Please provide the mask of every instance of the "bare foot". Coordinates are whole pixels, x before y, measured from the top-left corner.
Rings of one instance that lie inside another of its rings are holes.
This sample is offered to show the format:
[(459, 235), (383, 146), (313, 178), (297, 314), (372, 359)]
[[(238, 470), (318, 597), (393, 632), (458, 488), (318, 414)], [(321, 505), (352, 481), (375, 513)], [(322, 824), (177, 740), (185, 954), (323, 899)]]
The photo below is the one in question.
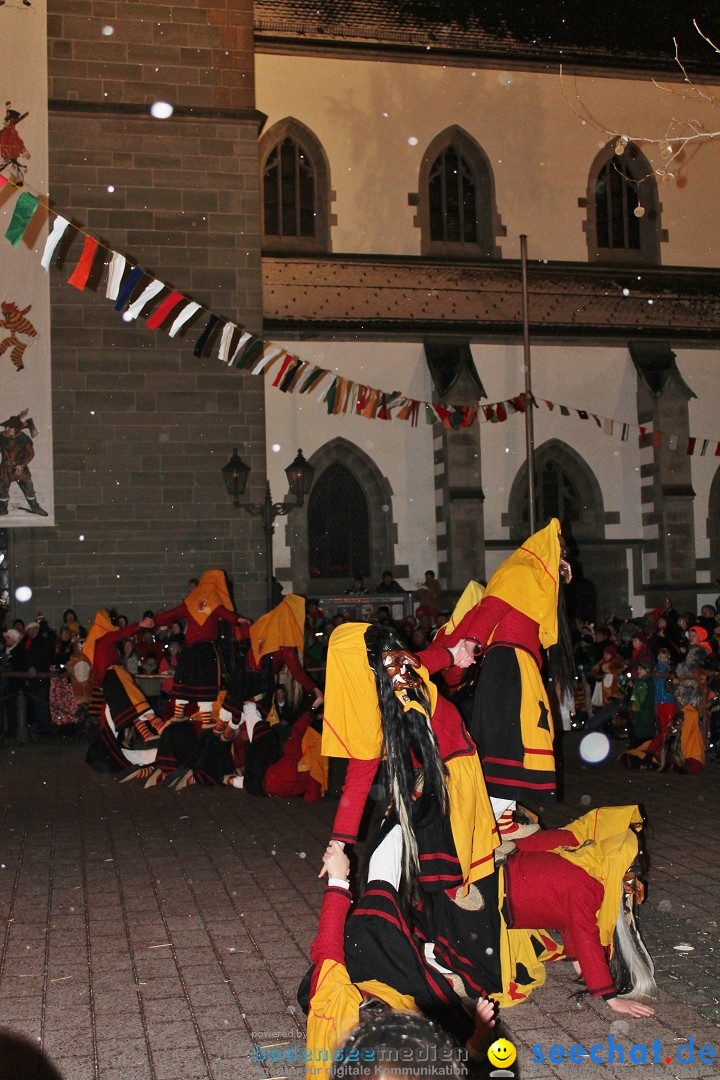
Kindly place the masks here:
[(576, 975), (580, 976), (582, 974), (580, 966), (577, 960), (572, 960), (571, 962)]
[(654, 1015), (654, 1008), (637, 1001), (616, 997), (607, 999), (607, 1003), (613, 1011), (619, 1013), (635, 1017), (645, 1017)]

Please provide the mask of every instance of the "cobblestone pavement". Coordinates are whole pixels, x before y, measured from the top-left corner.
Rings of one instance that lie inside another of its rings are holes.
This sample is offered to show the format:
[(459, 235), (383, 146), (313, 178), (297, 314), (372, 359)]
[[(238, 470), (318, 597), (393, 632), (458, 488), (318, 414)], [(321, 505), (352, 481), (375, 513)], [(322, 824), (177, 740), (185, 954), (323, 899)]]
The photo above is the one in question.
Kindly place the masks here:
[[(37, 1075), (74, 1080), (236, 1080), (303, 1075), (287, 1064), (254, 1061), (253, 1039), (277, 1056), (302, 1037), (303, 1018), (295, 999), (297, 984), (306, 970), (323, 888), (316, 876), (336, 804), (259, 799), (226, 789), (149, 790), (94, 773), (83, 764), (83, 743), (0, 749), (0, 1024), (3, 1030), (0, 1080), (29, 1080)], [(720, 767), (712, 762), (701, 777), (628, 773), (611, 764), (583, 767), (569, 736), (565, 805), (545, 808), (546, 824), (562, 824), (598, 804), (642, 802), (648, 815), (652, 871), (649, 898), (643, 910), (642, 930), (658, 970), (657, 1018), (647, 1021), (616, 1019), (605, 1004), (576, 998), (569, 963), (550, 966), (547, 983), (528, 1002), (503, 1013), (505, 1031), (519, 1049), (516, 1077), (628, 1077), (630, 1043), (661, 1041), (660, 1064), (645, 1066), (643, 1076), (720, 1077), (720, 1066), (698, 1062), (698, 1048), (707, 1042), (720, 1047), (718, 932), (720, 900)], [(604, 1064), (532, 1062), (531, 1045), (601, 1045), (605, 1059), (608, 1036), (625, 1047), (625, 1063)], [(35, 1073), (26, 1055), (40, 1047), (58, 1073)], [(693, 1036), (695, 1064), (677, 1065), (675, 1052)], [(694, 951), (675, 951), (684, 942)]]

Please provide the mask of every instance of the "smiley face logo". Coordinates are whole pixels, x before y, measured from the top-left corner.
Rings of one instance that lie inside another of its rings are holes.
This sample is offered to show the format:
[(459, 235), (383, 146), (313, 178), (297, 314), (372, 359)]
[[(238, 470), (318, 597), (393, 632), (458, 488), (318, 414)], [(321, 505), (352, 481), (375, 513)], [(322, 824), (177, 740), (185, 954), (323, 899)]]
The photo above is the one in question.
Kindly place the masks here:
[(504, 1038), (500, 1038), (493, 1042), (490, 1046), (487, 1053), (489, 1061), (495, 1066), (499, 1068), (504, 1068), (510, 1066), (516, 1060), (517, 1054), (515, 1046), (508, 1040)]

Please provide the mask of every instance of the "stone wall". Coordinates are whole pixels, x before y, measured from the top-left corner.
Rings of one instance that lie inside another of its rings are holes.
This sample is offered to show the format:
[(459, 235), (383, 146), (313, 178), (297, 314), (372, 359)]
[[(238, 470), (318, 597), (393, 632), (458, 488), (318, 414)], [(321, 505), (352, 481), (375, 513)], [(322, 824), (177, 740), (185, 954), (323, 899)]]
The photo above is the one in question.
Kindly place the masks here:
[[(83, 244), (77, 233), (61, 268), (51, 270), (52, 346), (57, 527), (24, 531), (13, 538), (14, 584), (27, 583), (35, 590), (32, 605), (56, 622), (65, 606), (74, 606), (85, 622), (98, 606), (114, 604), (134, 617), (144, 608), (176, 603), (186, 593), (187, 579), (212, 566), (227, 570), (235, 587), (236, 606), (254, 616), (265, 608), (264, 540), (260, 521), (231, 508), (219, 470), (236, 446), (251, 469), (247, 499), (262, 501), (266, 466), (263, 381), (225, 368), (217, 360), (218, 336), (203, 359), (192, 354), (209, 314), (202, 311), (176, 338), (145, 328), (143, 317), (128, 325), (105, 297), (105, 280), (100, 268), (84, 294), (65, 284)], [(48, 13), (50, 101), (50, 192), (54, 208), (109, 247), (214, 312), (259, 333), (262, 327), (257, 136), (262, 118), (254, 109), (251, 0), (110, 3), (99, 0), (50, 0)], [(171, 119), (153, 120), (147, 109), (157, 99), (176, 106)]]

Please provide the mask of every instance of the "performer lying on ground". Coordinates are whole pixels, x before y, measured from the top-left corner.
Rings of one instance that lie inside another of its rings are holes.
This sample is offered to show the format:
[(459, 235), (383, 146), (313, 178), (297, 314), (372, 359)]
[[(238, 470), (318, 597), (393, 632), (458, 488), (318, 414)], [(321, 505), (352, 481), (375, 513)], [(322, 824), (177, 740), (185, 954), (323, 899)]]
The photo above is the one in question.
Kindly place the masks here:
[[(503, 1006), (519, 1002), (545, 980), (543, 961), (558, 958), (562, 953), (544, 930), (546, 911), (552, 925), (565, 931), (593, 994), (617, 999), (603, 956), (617, 922), (622, 879), (639, 850), (635, 830), (642, 820), (636, 807), (603, 810), (573, 824), (560, 839), (580, 851), (537, 854), (510, 855), (503, 868), (471, 859), (486, 872), (463, 876), (473, 887), (458, 890), (452, 875), (462, 866), (468, 840), (456, 829), (453, 805), (471, 810), (480, 837), (487, 818), (482, 815), (483, 799), (475, 788), (475, 801), (463, 797), (463, 786), (452, 782), (456, 759), (449, 755), (445, 778), (433, 733), (444, 739), (462, 722), (447, 701), (445, 731), (439, 725), (442, 698), (435, 697), (416, 656), (394, 649), (395, 636), (384, 627), (347, 624), (334, 632), (330, 641), (323, 748), (365, 751), (359, 762), (371, 762), (373, 774), (378, 761), (367, 754), (377, 743), (362, 743), (363, 736), (381, 740), (392, 798), (373, 852), (369, 877), (387, 882), (402, 899), (404, 915), (416, 939), (425, 943), (427, 961), (460, 976), (468, 994), (493, 993)], [(634, 1015), (647, 1014), (623, 1003), (616, 1009)], [(342, 796), (357, 795), (351, 779)], [(578, 899), (577, 909), (567, 904), (568, 897)], [(536, 845), (556, 844), (557, 836)], [(588, 922), (599, 910), (603, 920)]]
[[(446, 666), (462, 667), (472, 664), (481, 650), (483, 659), (475, 695), (470, 731), (478, 747), (488, 790), (503, 838), (514, 839), (532, 830), (532, 826), (520, 825), (512, 818), (518, 798), (532, 805), (555, 792), (554, 732), (550, 706), (541, 675), (541, 651), (560, 644), (558, 679), (562, 691), (571, 680), (573, 672), (571, 646), (563, 609), (559, 619), (560, 579), (569, 584), (572, 574), (557, 518), (553, 518), (548, 526), (534, 534), (496, 569), (489, 581), (483, 599), (466, 614), (454, 631), (443, 636), (439, 643), (449, 646), (453, 659), (446, 658)], [(458, 643), (465, 647), (459, 652), (454, 648)]]
[[(392, 952), (384, 958), (386, 922), (402, 925), (416, 949), (424, 948), (424, 966), (452, 981), (459, 993), (474, 998), (488, 994), (502, 1006), (518, 1004), (545, 981), (544, 963), (561, 958), (563, 954), (540, 925), (561, 932), (567, 958), (572, 960), (591, 996), (605, 999), (612, 1011), (636, 1017), (652, 1015), (653, 1009), (641, 1000), (654, 994), (653, 966), (635, 927), (633, 907), (645, 894), (637, 879), (639, 811), (636, 806), (599, 808), (560, 830), (542, 831), (518, 841), (518, 852), (509, 856), (493, 877), (479, 883), (483, 904), (467, 910), (449, 903), (446, 893), (417, 889), (417, 903), (402, 904), (402, 835), (398, 826), (390, 827), (374, 850), (368, 866), (368, 884), (362, 901), (347, 924), (345, 948), (348, 969), (354, 982), (369, 978), (373, 971), (399, 969), (390, 980), (397, 989), (405, 990), (406, 973)], [(376, 939), (374, 950), (367, 942)]]
[(281, 758), (269, 766), (263, 779), (263, 792), (270, 796), (287, 798), (303, 796), (305, 802), (317, 802), (324, 796), (328, 785), (328, 759), (321, 753), (322, 731), (322, 717), (319, 713), (308, 710), (297, 719), (292, 727)]
[[(154, 787), (168, 780), (176, 791), (192, 785), (206, 786), (226, 785), (247, 790), (251, 794), (288, 798), (302, 796), (309, 802), (317, 801), (326, 793), (328, 778), (328, 761), (321, 753), (321, 718), (308, 709), (296, 722), (284, 750), (281, 746), (276, 725), (271, 725), (254, 700), (246, 702), (241, 723), (236, 726), (224, 725), (222, 732), (202, 727), (200, 718), (175, 721), (165, 727), (153, 763), (137, 769), (122, 780), (146, 780), (145, 787)], [(213, 707), (213, 715), (219, 715), (222, 705), (222, 694)]]
[[(307, 1078), (319, 1076), (320, 1062), (327, 1062), (344, 1042), (348, 1051), (363, 1038), (363, 1028), (368, 1022), (377, 1023), (390, 1012), (398, 1012), (399, 1036), (423, 1029), (405, 1020), (406, 1013), (433, 1018), (473, 1057), (480, 1057), (494, 1025), (494, 1005), (482, 997), (469, 1011), (447, 980), (426, 965), (402, 918), (396, 918), (400, 909), (399, 894), (384, 882), (372, 882), (349, 919), (352, 898), (348, 883), (349, 861), (338, 841), (331, 840), (323, 856), (323, 873), (328, 873), (328, 884), (323, 901), (317, 935), (311, 947), (312, 968), (297, 994), (307, 1014), (307, 1050), (313, 1053), (307, 1065)], [(373, 977), (355, 979), (346, 966), (346, 933), (354, 955), (362, 956)], [(392, 910), (387, 919), (374, 913), (379, 891)], [(381, 946), (375, 932), (381, 931)], [(445, 1039), (442, 1046), (453, 1046)]]
[[(516, 842), (518, 850), (504, 865), (506, 910), (508, 926), (517, 929), (536, 927), (540, 921), (546, 929), (561, 931), (566, 958), (572, 960), (577, 973), (582, 975), (591, 997), (603, 997), (613, 1011), (636, 1017), (653, 1015), (654, 1009), (635, 998), (647, 998), (654, 993), (653, 965), (635, 927), (633, 906), (644, 899), (644, 885), (638, 878), (639, 831), (643, 822), (637, 806), (599, 808), (559, 830), (543, 830)], [(614, 978), (606, 954), (612, 949), (616, 974)], [(618, 996), (625, 988), (631, 992)]]
[(103, 609), (97, 612), (84, 644), (82, 654), (92, 666), (94, 685), (102, 688), (104, 703), (98, 734), (88, 748), (86, 762), (99, 771), (117, 772), (134, 764), (147, 764), (155, 759), (159, 735), (163, 729), (163, 724), (156, 716), (135, 681), (122, 664), (117, 646), (123, 640), (136, 634), (139, 628), (152, 626), (151, 618), (119, 629), (115, 624), (113, 613)]

